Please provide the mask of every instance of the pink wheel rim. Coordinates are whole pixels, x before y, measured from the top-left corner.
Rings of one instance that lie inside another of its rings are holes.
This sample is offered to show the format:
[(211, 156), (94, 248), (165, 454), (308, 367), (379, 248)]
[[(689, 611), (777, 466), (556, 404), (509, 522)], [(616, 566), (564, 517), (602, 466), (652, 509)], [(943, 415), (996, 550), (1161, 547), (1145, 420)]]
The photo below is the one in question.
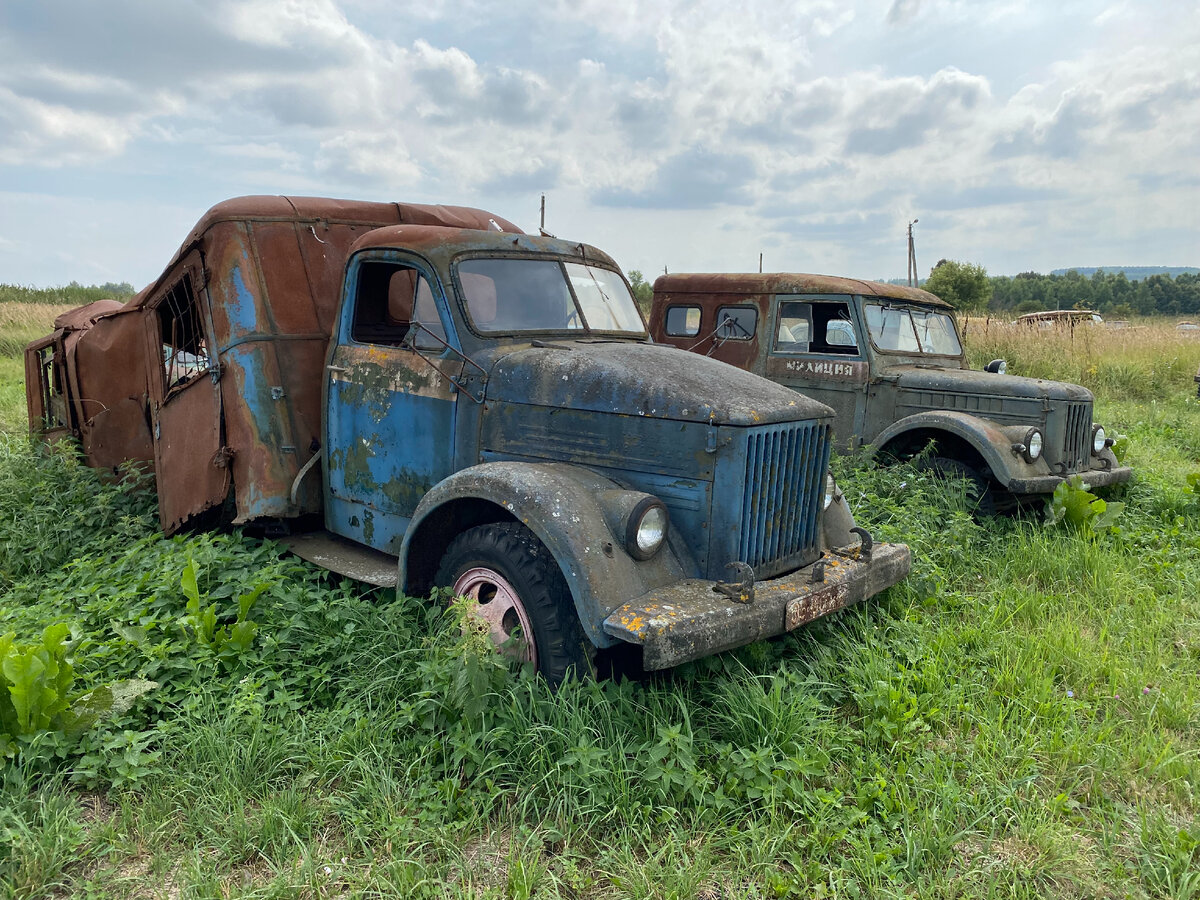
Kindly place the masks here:
[(531, 623), (517, 592), (505, 578), (495, 571), (484, 567), (476, 567), (468, 570), (458, 577), (451, 588), (455, 595), (466, 597), (474, 601), (473, 611), (475, 616), (487, 625), (491, 639), (498, 648), (509, 642), (519, 627), (521, 638), (504, 650), (516, 658), (537, 665), (537, 655)]

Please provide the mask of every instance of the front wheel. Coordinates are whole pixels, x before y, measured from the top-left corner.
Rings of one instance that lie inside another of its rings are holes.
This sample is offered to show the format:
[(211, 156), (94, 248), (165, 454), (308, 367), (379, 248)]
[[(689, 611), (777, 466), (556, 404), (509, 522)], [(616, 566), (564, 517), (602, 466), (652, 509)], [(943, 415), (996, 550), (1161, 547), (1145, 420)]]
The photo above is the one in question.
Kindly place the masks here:
[(593, 648), (580, 625), (570, 591), (555, 560), (541, 542), (525, 526), (510, 522), (483, 525), (467, 530), (453, 540), (443, 555), (434, 584), (450, 588), (456, 596), (464, 596), (475, 602), (474, 614), (487, 625), (493, 643), (530, 664), (552, 684), (560, 683), (572, 669), (579, 675), (592, 674)]
[(975, 516), (994, 516), (1014, 512), (1017, 508), (1017, 499), (1013, 494), (986, 476), (974, 467), (956, 459), (934, 456), (919, 462), (918, 467), (944, 480), (961, 481), (965, 483), (968, 504)]

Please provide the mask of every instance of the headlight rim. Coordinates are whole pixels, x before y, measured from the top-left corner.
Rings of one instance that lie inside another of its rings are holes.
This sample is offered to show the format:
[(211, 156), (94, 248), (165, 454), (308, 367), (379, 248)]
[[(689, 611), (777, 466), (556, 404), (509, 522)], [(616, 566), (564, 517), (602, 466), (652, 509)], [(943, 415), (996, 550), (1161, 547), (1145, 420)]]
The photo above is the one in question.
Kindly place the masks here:
[[(1036, 426), (1032, 426), (1026, 432), (1022, 443), (1024, 448), (1023, 455), (1026, 461), (1032, 464), (1042, 457), (1044, 450), (1045, 437), (1041, 429)], [(1035, 436), (1038, 440), (1036, 446), (1036, 452), (1034, 441)]]
[[(1091, 455), (1099, 457), (1111, 444), (1103, 425), (1099, 423), (1093, 423), (1091, 438)], [(1100, 444), (1097, 448), (1097, 435), (1100, 434)]]
[[(659, 553), (668, 541), (670, 526), (670, 518), (668, 509), (663, 501), (652, 495), (647, 495), (638, 501), (630, 511), (627, 518), (624, 539), (626, 552), (632, 557), (640, 561), (649, 560)], [(653, 549), (645, 550), (639, 545), (637, 538), (646, 517), (654, 508), (661, 509), (663, 518), (662, 537)]]

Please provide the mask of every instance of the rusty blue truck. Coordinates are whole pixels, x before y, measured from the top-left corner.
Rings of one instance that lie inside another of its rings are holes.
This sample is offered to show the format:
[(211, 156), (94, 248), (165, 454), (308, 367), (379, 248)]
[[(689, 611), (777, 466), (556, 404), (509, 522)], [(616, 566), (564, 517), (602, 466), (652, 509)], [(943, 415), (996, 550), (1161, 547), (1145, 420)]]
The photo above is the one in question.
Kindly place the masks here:
[(289, 197), (243, 197), (220, 203), (203, 216), (161, 276), (126, 304), (104, 301), (69, 312), (25, 352), (30, 426), (49, 440), (73, 435), (89, 465), (115, 468), (132, 461), (153, 470), (164, 531), (250, 524), (332, 570), (421, 597), (440, 585), (469, 598), (497, 645), (531, 663), (551, 681), (592, 671), (599, 653), (618, 647), (633, 648), (647, 670), (660, 669), (778, 634), (882, 591), (907, 575), (911, 560), (906, 545), (874, 541), (854, 520), (828, 469), (833, 411), (829, 407), (733, 366), (652, 343), (623, 275), (609, 255), (587, 244), (528, 234), (500, 216), (472, 208)]

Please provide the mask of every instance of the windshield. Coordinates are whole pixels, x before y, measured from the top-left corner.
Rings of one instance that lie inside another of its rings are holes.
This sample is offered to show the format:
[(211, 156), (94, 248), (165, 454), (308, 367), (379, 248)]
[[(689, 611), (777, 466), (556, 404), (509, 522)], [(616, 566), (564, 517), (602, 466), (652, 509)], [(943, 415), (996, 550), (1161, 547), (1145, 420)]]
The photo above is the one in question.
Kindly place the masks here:
[(907, 307), (866, 304), (865, 311), (868, 328), (872, 342), (881, 350), (904, 353), (954, 356), (961, 355), (962, 350), (952, 317), (944, 313)]
[(580, 263), (562, 263), (556, 260), (516, 258), (467, 259), (456, 266), (472, 326), (479, 332), (570, 332), (581, 334), (593, 331), (625, 333), (644, 336), (644, 325), (635, 303), (620, 275), (612, 271)]

